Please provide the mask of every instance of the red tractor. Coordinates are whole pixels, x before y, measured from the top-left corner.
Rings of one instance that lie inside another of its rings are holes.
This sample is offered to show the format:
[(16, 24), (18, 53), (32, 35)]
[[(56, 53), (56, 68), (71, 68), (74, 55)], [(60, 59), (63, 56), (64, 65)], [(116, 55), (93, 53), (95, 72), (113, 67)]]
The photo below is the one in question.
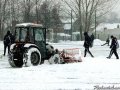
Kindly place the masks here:
[[(22, 67), (23, 65), (28, 66), (32, 65), (35, 66), (40, 64), (44, 62), (44, 60), (47, 60), (52, 57), (52, 60), (53, 58), (55, 63), (60, 63), (60, 58), (58, 53), (56, 52), (55, 52), (54, 48), (50, 45), (46, 43), (46, 30), (41, 24), (27, 23), (23, 23), (21, 24), (17, 24), (15, 28), (15, 43), (12, 44), (10, 49), (9, 58), (9, 64), (13, 67)], [(56, 54), (58, 55), (55, 55)]]

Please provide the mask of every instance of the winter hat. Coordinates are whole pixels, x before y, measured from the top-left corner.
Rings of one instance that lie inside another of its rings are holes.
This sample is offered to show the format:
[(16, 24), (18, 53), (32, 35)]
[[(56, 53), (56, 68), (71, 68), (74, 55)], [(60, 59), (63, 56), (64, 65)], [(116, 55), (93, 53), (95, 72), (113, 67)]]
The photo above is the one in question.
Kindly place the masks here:
[(111, 35), (111, 39), (112, 38), (115, 36)]
[(10, 31), (7, 31), (7, 35), (11, 34), (10, 33)]
[(86, 32), (84, 32), (84, 35), (88, 35), (88, 33)]

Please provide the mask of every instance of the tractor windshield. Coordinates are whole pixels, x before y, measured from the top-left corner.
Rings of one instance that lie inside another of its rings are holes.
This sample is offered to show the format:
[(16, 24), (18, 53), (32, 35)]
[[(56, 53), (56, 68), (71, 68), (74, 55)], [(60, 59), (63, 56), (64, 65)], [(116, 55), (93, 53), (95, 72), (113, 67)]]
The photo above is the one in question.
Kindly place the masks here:
[(40, 27), (16, 27), (15, 34), (15, 42), (29, 42), (33, 43), (37, 42), (41, 43), (39, 42), (45, 42), (45, 38), (44, 31), (46, 30)]
[(20, 42), (26, 42), (26, 40), (29, 40), (29, 35), (30, 37), (28, 30), (28, 28), (16, 28), (16, 30), (15, 37), (16, 35), (15, 41)]

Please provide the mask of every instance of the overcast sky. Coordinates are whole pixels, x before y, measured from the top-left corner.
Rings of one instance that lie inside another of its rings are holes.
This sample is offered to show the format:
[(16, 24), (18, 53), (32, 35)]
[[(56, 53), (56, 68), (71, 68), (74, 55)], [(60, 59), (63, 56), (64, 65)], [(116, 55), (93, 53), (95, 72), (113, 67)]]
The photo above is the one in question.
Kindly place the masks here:
[[(108, 12), (107, 15), (111, 14), (111, 12), (116, 12), (120, 18), (120, 0), (119, 0), (115, 3), (114, 4), (112, 9), (109, 14)], [(112, 5), (111, 4), (111, 6), (112, 6)]]
[(120, 0), (118, 0), (118, 1), (115, 5), (112, 11), (115, 11), (119, 13), (120, 15)]

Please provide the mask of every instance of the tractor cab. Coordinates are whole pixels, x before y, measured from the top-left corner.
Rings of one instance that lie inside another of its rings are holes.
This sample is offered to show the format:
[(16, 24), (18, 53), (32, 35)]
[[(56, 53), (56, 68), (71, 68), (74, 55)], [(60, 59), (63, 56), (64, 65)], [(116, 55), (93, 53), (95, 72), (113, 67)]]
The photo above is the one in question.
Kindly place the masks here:
[(45, 52), (46, 48), (45, 50), (46, 46), (46, 29), (44, 28), (43, 27), (41, 24), (25, 23), (21, 23), (23, 24), (17, 24), (15, 30), (15, 43), (22, 44), (34, 44), (40, 49), (42, 56), (42, 58), (45, 58), (45, 54), (46, 50)]
[(41, 24), (37, 24), (27, 23), (23, 24), (25, 23), (21, 24), (17, 24), (15, 30), (15, 42), (24, 43), (34, 43), (34, 44), (38, 42), (45, 42), (45, 36), (46, 38), (45, 33), (45, 28), (43, 28)]
[(9, 59), (9, 64), (13, 67), (22, 67), (23, 65), (28, 66), (34, 65), (32, 66), (34, 66), (44, 63), (44, 60), (48, 60), (50, 62), (60, 63), (60, 57), (58, 52), (56, 51), (58, 50), (54, 50), (53, 46), (49, 45), (51, 44), (46, 44), (46, 30), (41, 24), (27, 23), (23, 23), (21, 24), (17, 24), (15, 28), (15, 43), (12, 44), (10, 48), (9, 58), (8, 61)]
[(22, 63), (26, 63), (24, 61), (28, 62), (27, 61), (28, 57), (31, 61), (29, 62), (32, 63), (34, 65), (38, 65), (43, 60), (46, 58), (46, 29), (44, 28), (43, 27), (41, 24), (27, 23), (23, 23), (21, 24), (17, 24), (15, 28), (15, 43), (11, 45), (9, 57), (9, 62), (12, 67), (20, 67), (24, 64)]

